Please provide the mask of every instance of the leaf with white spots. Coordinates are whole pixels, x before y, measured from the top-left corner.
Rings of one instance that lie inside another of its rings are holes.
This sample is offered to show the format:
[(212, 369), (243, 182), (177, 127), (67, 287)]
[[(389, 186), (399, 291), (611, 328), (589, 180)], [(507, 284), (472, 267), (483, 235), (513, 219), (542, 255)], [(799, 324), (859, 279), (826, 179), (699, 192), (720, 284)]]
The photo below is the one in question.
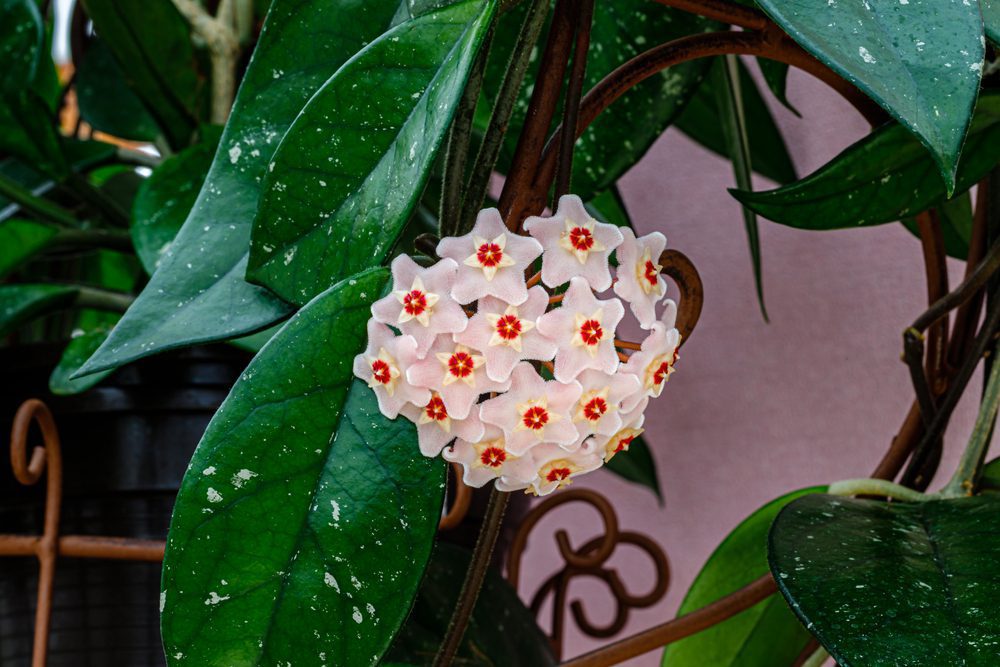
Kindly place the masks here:
[(760, 7), (799, 44), (836, 72), (858, 87), (919, 138), (932, 153), (949, 191), (954, 188), (955, 172), (978, 93), (984, 56), (983, 22), (976, 2), (972, 0), (909, 0), (905, 2), (878, 0), (835, 0), (804, 2), (800, 0), (757, 0)]
[(331, 665), (369, 665), (385, 652), (409, 610), (431, 550), (443, 500), (444, 462), (420, 456), (414, 425), (403, 418), (391, 421), (380, 415), (373, 391), (352, 376), (352, 358), (363, 349), (370, 304), (387, 285), (388, 271), (376, 268), (333, 286), (302, 309), (264, 347), (244, 373), (205, 432), (178, 495), (164, 560), (162, 632), (169, 665), (236, 665), (315, 664), (318, 653), (325, 653)]
[(323, 85), (291, 126), (278, 149), (264, 183), (264, 191), (254, 224), (247, 276), (293, 303), (303, 304), (331, 284), (355, 272), (383, 262), (414, 210), (465, 86), (472, 65), (496, 9), (494, 0), (462, 0), (403, 22), (367, 46)]
[(1000, 577), (996, 565), (1000, 558), (1000, 498), (989, 496), (912, 503), (871, 501), (815, 494), (800, 498), (787, 505), (773, 522), (768, 543), (770, 569), (783, 595), (803, 623), (843, 667), (906, 665), (985, 667), (1000, 664), (1000, 615), (995, 601), (1000, 594)]

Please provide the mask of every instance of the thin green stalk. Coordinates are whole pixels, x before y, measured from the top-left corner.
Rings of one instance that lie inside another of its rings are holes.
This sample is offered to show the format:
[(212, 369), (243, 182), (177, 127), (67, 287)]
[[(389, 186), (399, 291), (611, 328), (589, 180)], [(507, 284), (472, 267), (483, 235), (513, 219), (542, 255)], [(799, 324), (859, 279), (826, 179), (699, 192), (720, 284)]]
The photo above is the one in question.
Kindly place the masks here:
[(69, 227), (76, 227), (80, 225), (71, 212), (55, 204), (34, 195), (27, 189), (0, 175), (0, 194), (30, 212), (49, 222)]
[(98, 229), (66, 229), (59, 232), (52, 241), (52, 245), (98, 247), (127, 252), (133, 251), (133, 243), (130, 233), (124, 230)]
[(71, 171), (65, 183), (67, 188), (111, 224), (118, 227), (127, 228), (130, 220), (127, 212), (116, 202), (90, 183), (84, 176)]
[(832, 495), (843, 496), (882, 496), (910, 502), (921, 502), (929, 499), (933, 496), (922, 493), (887, 480), (871, 478), (841, 480), (830, 484), (827, 492)]
[(548, 13), (549, 0), (534, 0), (523, 22), (495, 102), (484, 138), (476, 157), (461, 208), (461, 225), (463, 230), (470, 228), (487, 194), (491, 175), (498, 158), (524, 78), (530, 63), (531, 53), (537, 42)]
[(468, 79), (449, 132), (443, 172), (443, 181), (439, 220), (439, 237), (459, 235), (461, 223), (462, 194), (465, 181), (467, 160), (469, 155), (473, 121), (481, 90), (495, 24), (495, 19), (486, 36)]
[[(945, 497), (958, 497), (972, 495), (981, 472), (983, 459), (990, 442), (1000, 402), (1000, 364), (994, 362), (990, 369), (985, 391), (973, 432), (953, 476), (942, 492)], [(1000, 342), (994, 347), (993, 355), (1000, 354)]]
[(135, 299), (132, 295), (80, 285), (74, 306), (81, 308), (90, 308), (115, 312), (124, 313)]
[(821, 667), (830, 657), (830, 655), (824, 648), (820, 647), (802, 663), (801, 667)]

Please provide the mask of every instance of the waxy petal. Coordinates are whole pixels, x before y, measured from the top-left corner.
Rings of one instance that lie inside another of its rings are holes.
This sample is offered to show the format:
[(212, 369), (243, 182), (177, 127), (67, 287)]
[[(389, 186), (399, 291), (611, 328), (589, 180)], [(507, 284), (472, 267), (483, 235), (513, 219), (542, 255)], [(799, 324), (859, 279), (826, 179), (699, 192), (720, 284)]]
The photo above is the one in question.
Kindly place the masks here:
[(663, 322), (654, 322), (649, 336), (642, 342), (640, 350), (632, 353), (627, 362), (621, 366), (621, 372), (635, 376), (641, 384), (641, 391), (636, 394), (633, 400), (626, 400), (622, 408), (629, 411), (644, 397), (658, 397), (673, 371), (678, 357), (678, 349), (680, 342), (679, 330), (672, 328), (668, 329)]
[(627, 303), (642, 328), (649, 329), (656, 319), (656, 304), (663, 299), (666, 292), (666, 282), (660, 272), (659, 259), (666, 246), (666, 238), (658, 231), (637, 239), (631, 229), (622, 228), (623, 241), (616, 251), (618, 263), (614, 292)]
[[(470, 412), (468, 417), (461, 419), (447, 419), (427, 418), (428, 407), (421, 408), (413, 405), (403, 406), (401, 413), (417, 425), (418, 440), (420, 451), (424, 456), (431, 457), (437, 456), (447, 444), (455, 438), (459, 438), (469, 441), (478, 441), (482, 438), (484, 426), (475, 411)], [(433, 405), (434, 398), (433, 394), (427, 406)]]
[(481, 394), (508, 391), (511, 379), (501, 382), (490, 379), (486, 373), (485, 359), (479, 350), (456, 342), (447, 336), (440, 336), (431, 347), (426, 357), (410, 366), (407, 372), (408, 382), (419, 387), (425, 387), (438, 393), (442, 398), (450, 415), (457, 419), (465, 419)]
[(426, 405), (430, 397), (430, 392), (425, 388), (412, 386), (406, 378), (406, 374), (411, 365), (417, 361), (417, 344), (415, 338), (406, 335), (396, 336), (389, 327), (370, 319), (367, 325), (368, 345), (365, 351), (354, 358), (353, 369), (355, 375), (369, 384), (375, 392), (380, 410), (387, 418), (394, 419), (407, 404), (416, 407)]
[(536, 475), (536, 467), (530, 456), (516, 456), (506, 448), (502, 431), (495, 426), (486, 425), (482, 436), (478, 441), (472, 442), (458, 438), (453, 445), (443, 450), (442, 455), (446, 460), (461, 464), (463, 468), (463, 482), (469, 486), (478, 488), (491, 481), (502, 482), (507, 487), (526, 488)]

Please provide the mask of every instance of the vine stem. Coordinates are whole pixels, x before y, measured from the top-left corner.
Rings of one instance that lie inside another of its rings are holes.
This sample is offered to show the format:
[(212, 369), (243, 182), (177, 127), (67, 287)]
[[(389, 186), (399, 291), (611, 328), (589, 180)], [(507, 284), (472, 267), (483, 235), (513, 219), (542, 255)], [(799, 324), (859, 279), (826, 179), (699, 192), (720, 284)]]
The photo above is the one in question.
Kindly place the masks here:
[(69, 227), (76, 227), (80, 225), (70, 211), (39, 197), (20, 185), (4, 177), (0, 177), (0, 194), (26, 210), (50, 222)]
[[(562, 126), (576, 127), (586, 70), (588, 50), (589, 50), (594, 9), (594, 0), (578, 0), (574, 18), (577, 26), (572, 66), (564, 102)], [(559, 157), (553, 201), (553, 208), (560, 197), (569, 192), (572, 175), (573, 153), (576, 137), (571, 133), (564, 133), (560, 144)]]
[(861, 478), (838, 481), (830, 484), (827, 491), (830, 495), (845, 496), (882, 496), (910, 502), (922, 502), (934, 497), (887, 480), (871, 478)]
[(452, 664), (470, 620), (501, 529), (504, 515), (509, 502), (510, 494), (493, 488), (467, 573), (443, 641), (433, 663), (433, 667), (447, 667)]
[(220, 0), (215, 18), (198, 3), (193, 0), (173, 0), (174, 5), (190, 24), (193, 32), (203, 39), (208, 47), (212, 69), (211, 119), (214, 124), (226, 124), (235, 96), (235, 71), (236, 61), (240, 52), (239, 39), (234, 26), (236, 19), (231, 0)]
[[(946, 497), (958, 497), (972, 495), (978, 477), (980, 473), (984, 456), (990, 442), (1000, 401), (1000, 363), (993, 362), (988, 381), (973, 432), (952, 478), (941, 493)], [(1000, 342), (994, 347), (993, 354), (1000, 354)]]
[(85, 286), (79, 286), (77, 297), (73, 305), (80, 308), (91, 308), (115, 312), (124, 313), (135, 299), (131, 295)]

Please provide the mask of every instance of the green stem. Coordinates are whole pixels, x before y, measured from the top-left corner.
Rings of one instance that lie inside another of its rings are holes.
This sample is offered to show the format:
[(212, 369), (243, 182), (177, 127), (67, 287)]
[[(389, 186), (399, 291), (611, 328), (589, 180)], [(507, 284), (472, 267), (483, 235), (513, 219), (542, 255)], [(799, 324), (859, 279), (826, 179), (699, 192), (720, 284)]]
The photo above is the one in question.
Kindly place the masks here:
[(549, 0), (533, 0), (522, 25), (495, 102), (484, 138), (476, 157), (462, 204), (460, 223), (463, 229), (470, 228), (487, 194), (491, 175), (498, 158), (525, 75), (530, 64), (531, 55), (545, 22), (549, 5)]
[(66, 229), (61, 231), (53, 238), (53, 245), (98, 247), (127, 252), (133, 251), (133, 245), (131, 236), (127, 231), (121, 230), (89, 229)]
[[(977, 419), (972, 434), (953, 476), (941, 493), (947, 497), (958, 497), (972, 495), (982, 468), (982, 462), (990, 441), (1000, 401), (1000, 364), (993, 363), (989, 373), (989, 377)], [(994, 348), (993, 355), (1000, 354), (1000, 342)]]
[(129, 227), (129, 215), (119, 204), (109, 197), (99, 189), (95, 187), (83, 176), (72, 171), (65, 182), (66, 187), (114, 226), (125, 228)]
[(801, 667), (821, 667), (830, 657), (830, 655), (824, 648), (820, 647), (808, 658), (802, 663)]
[(457, 652), (470, 620), (501, 529), (503, 518), (511, 495), (493, 488), (491, 492), (489, 501), (467, 573), (445, 636), (433, 663), (433, 667), (447, 667), (451, 665)]
[(853, 496), (864, 495), (889, 497), (904, 501), (919, 502), (929, 500), (931, 496), (887, 480), (868, 478), (844, 480), (832, 483), (828, 488), (828, 494), (842, 496)]
[(131, 295), (80, 285), (74, 306), (81, 308), (91, 308), (114, 312), (124, 313), (135, 299)]
[(27, 189), (4, 177), (0, 176), (0, 196), (3, 196), (27, 210), (47, 221), (69, 227), (75, 227), (79, 225), (72, 213), (65, 209), (33, 194)]

